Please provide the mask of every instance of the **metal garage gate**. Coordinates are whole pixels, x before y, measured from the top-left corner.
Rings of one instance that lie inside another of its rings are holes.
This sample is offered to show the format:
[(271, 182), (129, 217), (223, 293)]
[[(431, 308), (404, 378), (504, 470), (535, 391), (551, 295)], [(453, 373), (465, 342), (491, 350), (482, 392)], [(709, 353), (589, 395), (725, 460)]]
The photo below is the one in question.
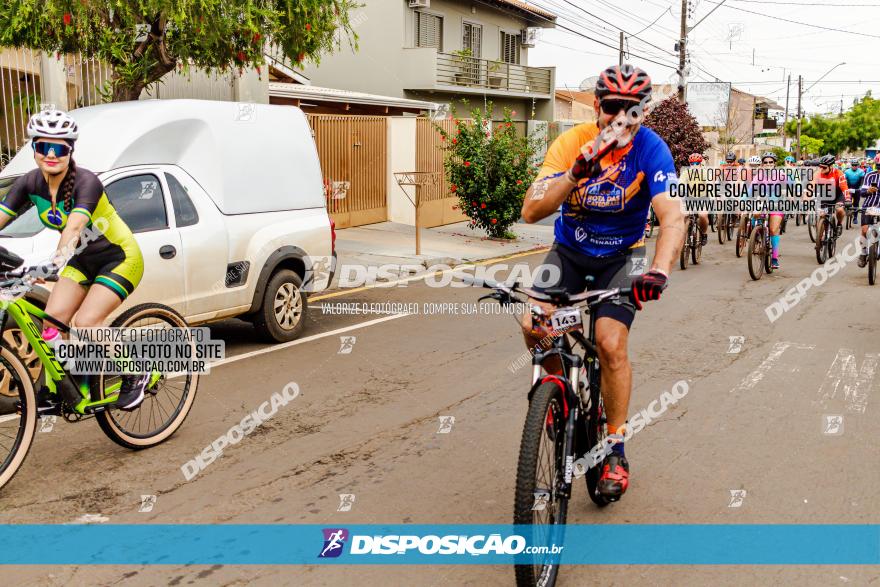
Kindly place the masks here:
[(308, 117), (314, 132), (327, 194), (327, 208), (337, 228), (342, 228), (387, 221), (387, 118), (378, 116), (314, 115)]
[[(458, 197), (449, 191), (444, 168), (444, 151), (442, 145), (441, 136), (430, 119), (424, 118), (418, 118), (416, 125), (416, 167), (418, 171), (437, 172), (441, 175), (437, 184), (417, 186), (421, 205), (420, 214), (420, 224), (424, 227), (433, 227), (467, 220), (466, 216), (456, 209), (458, 205)], [(446, 119), (437, 123), (448, 132), (453, 132), (455, 128), (453, 119)]]

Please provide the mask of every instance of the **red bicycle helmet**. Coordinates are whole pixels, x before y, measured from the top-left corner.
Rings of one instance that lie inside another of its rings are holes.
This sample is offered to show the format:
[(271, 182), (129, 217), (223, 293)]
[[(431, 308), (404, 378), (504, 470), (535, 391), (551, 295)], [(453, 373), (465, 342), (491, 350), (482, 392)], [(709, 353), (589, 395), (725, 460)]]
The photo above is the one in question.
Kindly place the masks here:
[(608, 68), (601, 73), (595, 87), (595, 96), (600, 100), (609, 95), (616, 95), (635, 98), (640, 101), (650, 96), (652, 91), (651, 80), (647, 73), (640, 69), (627, 64), (622, 66), (615, 65)]
[(698, 153), (694, 153), (689, 156), (689, 163), (701, 163), (705, 160), (704, 159), (702, 155)]

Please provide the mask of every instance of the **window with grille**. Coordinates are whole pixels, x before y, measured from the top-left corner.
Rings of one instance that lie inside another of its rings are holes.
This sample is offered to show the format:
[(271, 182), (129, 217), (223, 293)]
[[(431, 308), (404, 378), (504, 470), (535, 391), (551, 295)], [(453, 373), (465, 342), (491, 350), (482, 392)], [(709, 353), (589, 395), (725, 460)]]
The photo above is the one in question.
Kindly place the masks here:
[(419, 47), (436, 48), (442, 51), (442, 17), (436, 15), (415, 11), (416, 19), (416, 45)]
[(521, 36), (501, 32), (501, 58), (503, 62), (514, 64), (520, 64)]
[(479, 25), (471, 23), (463, 23), (463, 38), (462, 49), (471, 49), (471, 53), (474, 58), (481, 58), (482, 33), (482, 27)]

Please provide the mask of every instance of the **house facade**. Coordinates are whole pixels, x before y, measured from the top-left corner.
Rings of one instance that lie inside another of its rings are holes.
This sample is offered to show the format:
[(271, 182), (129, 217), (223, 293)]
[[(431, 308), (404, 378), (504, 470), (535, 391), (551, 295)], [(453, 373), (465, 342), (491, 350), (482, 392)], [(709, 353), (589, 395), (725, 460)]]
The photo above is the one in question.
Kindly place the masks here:
[(322, 57), (320, 64), (307, 67), (303, 72), (315, 85), (450, 105), (462, 114), (489, 101), (494, 102), (496, 118), (502, 116), (504, 107), (515, 111), (515, 120), (554, 120), (555, 67), (529, 67), (529, 48), (535, 41), (537, 29), (554, 27), (555, 15), (518, 0), (385, 0), (381, 2), (370, 2), (350, 16), (359, 39), (357, 51), (344, 45), (340, 51)]

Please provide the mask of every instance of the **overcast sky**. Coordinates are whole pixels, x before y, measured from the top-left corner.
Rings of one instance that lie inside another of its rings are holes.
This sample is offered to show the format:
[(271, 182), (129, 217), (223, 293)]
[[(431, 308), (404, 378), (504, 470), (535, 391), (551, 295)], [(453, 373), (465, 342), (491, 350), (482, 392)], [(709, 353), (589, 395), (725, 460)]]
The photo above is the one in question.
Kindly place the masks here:
[[(805, 90), (837, 64), (844, 62), (804, 95), (804, 107), (807, 112), (839, 112), (841, 97), (845, 110), (851, 107), (853, 99), (871, 89), (876, 98), (880, 93), (880, 0), (728, 0), (691, 31), (689, 38), (691, 81), (728, 81), (741, 90), (772, 98), (784, 107), (786, 96), (786, 76), (792, 75), (790, 112), (796, 111), (797, 75), (803, 75)], [(656, 83), (676, 82), (675, 69), (651, 63), (647, 59), (677, 67), (678, 57), (673, 49), (680, 29), (681, 0), (529, 0), (534, 4), (559, 15), (557, 29), (543, 31), (537, 46), (529, 52), (529, 65), (557, 67), (557, 87), (578, 87), (582, 80), (617, 62), (620, 28), (640, 38), (629, 38), (627, 48), (633, 53), (626, 61), (645, 69)], [(717, 6), (720, 0), (691, 0), (692, 12), (688, 22), (691, 27)], [(844, 31), (836, 32), (779, 20), (771, 16)], [(566, 30), (562, 26), (613, 46), (607, 47)]]

